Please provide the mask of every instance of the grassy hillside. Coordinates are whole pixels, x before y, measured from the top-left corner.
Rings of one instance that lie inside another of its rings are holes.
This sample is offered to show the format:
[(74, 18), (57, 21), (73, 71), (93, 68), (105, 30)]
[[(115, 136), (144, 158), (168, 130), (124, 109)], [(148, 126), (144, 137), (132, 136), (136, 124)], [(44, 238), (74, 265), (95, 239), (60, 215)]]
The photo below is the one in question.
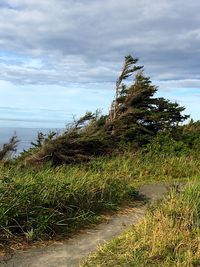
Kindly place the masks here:
[(48, 165), (39, 168), (23, 168), (16, 165), (0, 165), (0, 239), (2, 244), (4, 244), (12, 239), (16, 239), (20, 236), (25, 238), (30, 241), (41, 237), (45, 238), (60, 234), (64, 231), (65, 235), (76, 226), (91, 221), (103, 210), (115, 207), (126, 200), (134, 200), (135, 190), (139, 184), (165, 180), (166, 181), (182, 180), (191, 177), (196, 177), (200, 176), (200, 163), (198, 155), (191, 156), (185, 155), (180, 156), (174, 155), (159, 154), (152, 157), (152, 153), (140, 152), (134, 154), (130, 152), (125, 152), (122, 154), (114, 155), (110, 157), (99, 158), (87, 164), (75, 165), (69, 165), (53, 168)]
[(64, 231), (65, 235), (78, 224), (82, 224), (91, 220), (102, 210), (106, 208), (112, 208), (135, 193), (131, 185), (129, 177), (123, 177), (123, 179), (115, 173), (105, 171), (101, 173), (92, 166), (87, 168), (80, 166), (65, 166), (54, 169), (47, 166), (40, 170), (30, 169), (17, 170), (15, 166), (9, 168), (1, 166), (0, 173), (0, 239), (3, 243), (19, 236), (24, 236), (29, 240), (37, 239), (39, 237), (51, 236), (56, 234), (60, 234)]
[[(33, 147), (22, 153), (18, 158), (8, 161), (9, 156), (16, 148), (18, 141), (15, 135), (9, 142), (0, 148), (0, 242), (2, 247), (14, 240), (18, 241), (22, 239), (29, 241), (53, 237), (65, 233), (65, 236), (75, 228), (92, 221), (106, 209), (112, 209), (125, 201), (133, 201), (137, 194), (136, 190), (139, 185), (144, 183), (193, 179), (200, 176), (200, 122), (191, 122), (184, 126), (180, 125), (189, 116), (182, 114), (185, 108), (176, 103), (154, 96), (158, 88), (151, 83), (150, 78), (144, 75), (142, 66), (137, 65), (137, 59), (127, 55), (120, 75), (116, 83), (116, 94), (108, 114), (104, 116), (98, 112), (94, 113), (89, 112), (69, 126), (63, 134), (58, 136), (53, 131), (46, 135), (39, 133), (36, 142), (32, 143)], [(132, 85), (125, 80), (130, 77), (133, 81)]]
[(193, 183), (188, 183), (188, 184), (183, 192), (177, 192), (173, 190), (168, 198), (165, 198), (161, 205), (152, 209), (141, 223), (133, 227), (122, 235), (101, 248), (99, 250), (96, 254), (90, 256), (86, 262), (81, 266), (88, 267), (127, 267), (134, 266), (132, 267), (161, 266), (166, 267), (177, 266), (181, 267), (200, 266), (200, 187), (199, 178)]

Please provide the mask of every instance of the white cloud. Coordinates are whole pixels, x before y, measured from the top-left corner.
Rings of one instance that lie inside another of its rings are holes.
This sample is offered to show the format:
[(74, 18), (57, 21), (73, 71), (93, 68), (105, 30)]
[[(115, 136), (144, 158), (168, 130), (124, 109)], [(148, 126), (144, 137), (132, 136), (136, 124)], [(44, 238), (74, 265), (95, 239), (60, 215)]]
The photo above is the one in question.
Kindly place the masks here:
[[(10, 63), (11, 67), (1, 66), (1, 70), (5, 73), (8, 80), (21, 81), (29, 83), (54, 82), (67, 82), (75, 80), (81, 81), (98, 80), (116, 79), (116, 72), (119, 68), (124, 56), (129, 53), (139, 56), (145, 64), (150, 75), (155, 79), (162, 72), (161, 79), (178, 79), (193, 78), (192, 75), (199, 75), (199, 64), (193, 62), (199, 62), (199, 43), (200, 21), (199, 14), (200, 2), (196, 0), (191, 3), (190, 1), (170, 0), (156, 1), (144, 0), (140, 1), (126, 0), (122, 2), (111, 0), (92, 1), (88, 0), (77, 1), (51, 0), (47, 1), (31, 0), (9, 0), (4, 2), (5, 6), (0, 8), (0, 49), (18, 55), (25, 55), (35, 62), (40, 62), (42, 57), (42, 65), (36, 65), (33, 72), (32, 67), (27, 62), (21, 67), (17, 68)], [(170, 76), (170, 69), (176, 70)], [(165, 78), (165, 73), (169, 74)]]
[[(48, 100), (47, 104), (56, 108), (56, 104), (52, 104), (55, 98), (64, 108), (64, 97), (61, 92), (68, 91), (69, 102), (75, 102), (78, 88), (84, 92), (94, 86), (100, 91), (105, 88), (103, 92), (107, 92), (114, 87), (114, 83), (121, 68), (123, 57), (130, 53), (140, 58), (141, 64), (144, 64), (146, 72), (159, 85), (161, 90), (178, 90), (174, 88), (200, 88), (200, 50), (199, 46), (200, 32), (200, 18), (199, 14), (200, 4), (198, 0), (189, 1), (173, 0), (152, 1), (148, 0), (126, 0), (122, 1), (110, 0), (50, 0), (46, 1), (36, 0), (1, 0), (0, 9), (0, 80), (0, 88), (1, 98), (9, 105), (13, 106), (17, 99), (17, 105), (26, 106), (25, 102), (36, 97), (40, 89), (43, 100), (31, 105), (37, 107), (45, 105), (45, 95)], [(90, 107), (96, 106), (97, 100), (87, 95), (90, 99), (87, 103), (87, 97), (83, 98)], [(2, 90), (7, 90), (7, 94), (2, 94)], [(74, 92), (73, 101), (71, 97), (72, 91)], [(106, 98), (107, 93), (101, 94)], [(100, 103), (105, 106), (102, 99)]]

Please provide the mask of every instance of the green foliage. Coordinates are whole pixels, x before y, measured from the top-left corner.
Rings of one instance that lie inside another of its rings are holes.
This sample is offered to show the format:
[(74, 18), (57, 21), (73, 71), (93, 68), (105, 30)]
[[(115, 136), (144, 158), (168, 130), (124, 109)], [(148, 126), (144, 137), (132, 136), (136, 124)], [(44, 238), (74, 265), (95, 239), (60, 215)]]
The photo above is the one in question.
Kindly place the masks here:
[(39, 146), (39, 148), (48, 143), (49, 141), (54, 139), (54, 138), (57, 134), (56, 132), (52, 131), (51, 131), (47, 134), (43, 134), (42, 132), (38, 132), (37, 137), (37, 138), (36, 142), (31, 142), (31, 144), (32, 146), (38, 148)]
[[(143, 74), (143, 67), (137, 65), (138, 60), (129, 55), (125, 59), (123, 69), (116, 83), (116, 96), (111, 106), (110, 113), (106, 116), (102, 116), (99, 111), (95, 113), (88, 112), (82, 117), (69, 126), (64, 134), (56, 138), (44, 138), (43, 134), (39, 132), (37, 142), (32, 144), (38, 149), (34, 150), (30, 150), (28, 154), (25, 158), (25, 163), (35, 165), (42, 164), (47, 161), (51, 161), (53, 165), (57, 165), (65, 163), (79, 163), (84, 161), (88, 161), (102, 155), (108, 155), (118, 150), (123, 146), (132, 146), (135, 150), (149, 143), (157, 133), (164, 131), (171, 131), (178, 128), (179, 124), (189, 117), (186, 115), (182, 115), (184, 108), (163, 98), (157, 98), (154, 96), (158, 88), (152, 84), (151, 79)], [(132, 76), (134, 76), (132, 85), (125, 84), (126, 79)]]
[(173, 103), (163, 98), (157, 98), (153, 97), (158, 88), (152, 85), (149, 77), (145, 77), (141, 71), (135, 76), (135, 82), (127, 89), (122, 102), (122, 97), (120, 96), (119, 104), (117, 108), (117, 113), (118, 115), (113, 122), (112, 128), (113, 134), (115, 134), (122, 139), (128, 134), (129, 137), (127, 141), (133, 141), (137, 142), (137, 136), (144, 136), (143, 140), (144, 140), (143, 144), (148, 143), (152, 136), (154, 136), (159, 132), (165, 130), (171, 130), (177, 127), (179, 123), (183, 122), (183, 121), (189, 117), (186, 115), (182, 115), (181, 112), (184, 111), (184, 107), (180, 107), (177, 103)]
[(86, 114), (78, 119), (79, 120), (75, 121), (75, 129), (80, 129), (84, 127), (84, 125), (87, 125), (87, 123), (93, 121), (95, 118), (96, 117), (95, 114), (94, 114), (91, 112), (86, 112)]
[(180, 127), (175, 128), (173, 131), (163, 131), (158, 133), (151, 141), (146, 147), (145, 151), (151, 154), (151, 156), (164, 154), (165, 156), (168, 155), (168, 156), (173, 155), (179, 156), (184, 155), (192, 156), (196, 154), (197, 156), (200, 152), (200, 130), (199, 126), (200, 124), (199, 122), (189, 122), (188, 124)]
[[(135, 195), (135, 187), (146, 182), (179, 180), (200, 176), (200, 122), (195, 122), (191, 120), (189, 124), (183, 126), (179, 126), (188, 116), (182, 114), (184, 108), (163, 98), (156, 98), (154, 95), (158, 88), (151, 84), (150, 77), (145, 77), (140, 66), (135, 65), (138, 60), (128, 56), (125, 60), (124, 66), (116, 85), (117, 89), (115, 100), (108, 115), (102, 115), (98, 110), (94, 113), (88, 112), (82, 117), (69, 125), (65, 132), (59, 136), (54, 131), (46, 135), (39, 133), (36, 142), (32, 143), (33, 147), (26, 151), (8, 165), (0, 165), (0, 240), (3, 244), (19, 236), (23, 236), (30, 240), (46, 236), (50, 236), (71, 230), (78, 225), (89, 221), (97, 215), (104, 209), (115, 206)], [(0, 154), (3, 158), (16, 148), (17, 140), (15, 136), (9, 144), (4, 146)], [(130, 254), (139, 259), (138, 263), (146, 260), (143, 247), (139, 242), (139, 249), (135, 255), (132, 250)], [(189, 199), (188, 192), (181, 201), (187, 205), (190, 201), (199, 210), (199, 206)], [(133, 85), (125, 84), (125, 80), (135, 74)], [(178, 206), (172, 202), (172, 216)], [(162, 260), (167, 252), (165, 247), (161, 254)], [(156, 231), (156, 226), (146, 222)], [(138, 229), (138, 236), (142, 235), (142, 230)], [(179, 208), (179, 216), (184, 215)], [(112, 266), (122, 266), (115, 262)], [(149, 234), (146, 240), (150, 243)], [(161, 219), (168, 217), (166, 214)], [(78, 163), (76, 166), (71, 163)], [(194, 218), (190, 217), (193, 223)], [(176, 213), (175, 218), (179, 218)], [(170, 246), (170, 242), (166, 243)], [(170, 256), (174, 256), (173, 252)]]
[(183, 140), (175, 140), (170, 132), (162, 132), (158, 134), (157, 135), (146, 147), (146, 151), (152, 156), (159, 155), (171, 156), (172, 155), (180, 156), (184, 154), (188, 154), (192, 152), (193, 153), (187, 145)]
[(182, 130), (180, 136), (179, 134), (179, 138), (182, 138), (185, 143), (192, 149), (196, 151), (200, 151), (200, 121), (193, 122), (193, 120), (191, 120), (188, 124), (183, 126), (181, 130)]
[(24, 169), (16, 169), (16, 166), (10, 168), (1, 166), (0, 181), (0, 240), (3, 242), (14, 236), (20, 235), (29, 236), (32, 232), (35, 239), (42, 235), (51, 235), (69, 231), (76, 225), (88, 221), (103, 209), (117, 205), (122, 201), (130, 197), (130, 193), (134, 191), (133, 187), (129, 183), (129, 178), (122, 179), (116, 176), (112, 177), (107, 173), (99, 173), (93, 169), (88, 171), (81, 167), (75, 168), (70, 166), (53, 169), (47, 166), (40, 170)]
[(133, 196), (135, 192), (134, 188), (140, 184), (153, 181), (167, 181), (185, 179), (188, 177), (200, 176), (200, 162), (199, 153), (189, 154), (177, 154), (173, 152), (169, 156), (168, 151), (160, 153), (156, 150), (150, 154), (145, 150), (133, 154), (130, 146), (131, 151), (95, 159), (90, 162), (79, 165), (70, 165), (53, 168), (48, 165), (35, 168), (21, 166), (17, 163), (10, 165), (0, 165), (0, 239), (3, 244), (11, 239), (22, 235), (29, 239), (31, 238), (36, 239), (45, 235), (48, 236), (70, 231), (73, 227), (91, 220), (96, 215), (100, 213), (102, 209), (115, 206)]

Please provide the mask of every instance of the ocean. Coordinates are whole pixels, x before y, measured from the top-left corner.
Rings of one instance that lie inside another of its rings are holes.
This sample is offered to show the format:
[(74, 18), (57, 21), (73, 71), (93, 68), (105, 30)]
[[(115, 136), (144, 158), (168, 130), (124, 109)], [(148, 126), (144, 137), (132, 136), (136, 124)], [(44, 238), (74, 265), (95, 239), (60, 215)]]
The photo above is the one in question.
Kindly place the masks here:
[(63, 129), (47, 128), (18, 128), (12, 127), (6, 128), (2, 127), (4, 128), (0, 128), (0, 146), (1, 146), (9, 141), (9, 140), (14, 134), (17, 135), (18, 139), (20, 140), (17, 150), (16, 155), (20, 154), (23, 150), (26, 150), (31, 147), (31, 142), (36, 140), (37, 138), (37, 134), (38, 132), (42, 132), (45, 134), (49, 132), (50, 131), (55, 131), (59, 133), (60, 133), (64, 130)]

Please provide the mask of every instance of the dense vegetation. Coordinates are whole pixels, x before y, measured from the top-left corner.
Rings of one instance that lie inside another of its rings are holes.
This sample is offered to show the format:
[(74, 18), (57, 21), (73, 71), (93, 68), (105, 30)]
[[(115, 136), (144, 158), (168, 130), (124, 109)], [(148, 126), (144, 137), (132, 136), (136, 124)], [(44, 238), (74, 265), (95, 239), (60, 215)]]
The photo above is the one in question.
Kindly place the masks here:
[[(116, 95), (108, 115), (88, 112), (82, 117), (67, 128), (65, 133), (59, 136), (52, 132), (46, 136), (38, 132), (38, 139), (28, 151), (24, 151), (18, 158), (8, 161), (9, 152), (16, 150), (17, 138), (13, 137), (8, 144), (4, 145), (0, 151), (1, 158), (0, 169), (0, 241), (2, 246), (20, 238), (24, 238), (29, 241), (41, 238), (48, 238), (63, 233), (67, 234), (74, 228), (94, 220), (103, 210), (114, 208), (125, 200), (133, 200), (137, 193), (137, 186), (143, 183), (178, 180), (197, 179), (200, 175), (200, 121), (195, 122), (191, 120), (188, 124), (180, 125), (188, 116), (182, 114), (184, 108), (163, 98), (156, 98), (154, 95), (157, 89), (151, 82), (149, 78), (144, 76), (141, 66), (136, 66), (137, 60), (128, 55), (125, 60), (121, 74), (116, 83)], [(133, 84), (125, 83), (126, 79), (134, 75)], [(93, 259), (103, 267), (98, 255)], [(181, 204), (177, 201), (172, 208), (176, 209), (175, 205)], [(158, 214), (164, 209), (160, 207)]]
[[(136, 149), (145, 145), (150, 142), (155, 135), (160, 132), (167, 131), (172, 132), (182, 122), (189, 117), (182, 114), (184, 107), (163, 98), (154, 97), (158, 87), (152, 85), (150, 78), (145, 76), (143, 72), (143, 67), (137, 65), (137, 59), (127, 55), (121, 73), (116, 83), (116, 96), (112, 104), (108, 115), (101, 115), (98, 111), (95, 113), (88, 112), (68, 128), (65, 133), (58, 137), (53, 134), (48, 135), (47, 138), (41, 138), (44, 136), (39, 135), (37, 146), (22, 156), (23, 160), (28, 164), (35, 165), (50, 161), (54, 166), (65, 163), (74, 163), (88, 161), (99, 156), (111, 154), (116, 151), (127, 145), (131, 146)], [(133, 80), (129, 82), (125, 82), (128, 78)]]
[(16, 167), (5, 167), (1, 166), (0, 173), (0, 177), (1, 181), (0, 186), (0, 241), (4, 242), (14, 237), (21, 236), (25, 236), (29, 240), (33, 240), (39, 236), (48, 237), (65, 232), (65, 235), (68, 235), (70, 230), (78, 224), (82, 224), (93, 219), (95, 215), (103, 209), (115, 206), (123, 200), (128, 198), (134, 194), (134, 190), (129, 183), (130, 179), (127, 177), (122, 179), (115, 174), (111, 176), (111, 174), (104, 171), (102, 174), (94, 169), (96, 168), (91, 166), (87, 168), (81, 167), (60, 167), (56, 169), (45, 167), (38, 171), (29, 169), (17, 170)]
[(195, 153), (188, 156), (184, 154), (177, 156), (176, 153), (168, 155), (164, 152), (155, 153), (152, 158), (153, 151), (148, 148), (149, 152), (139, 152), (133, 155), (130, 151), (120, 155), (115, 155), (111, 158), (100, 158), (95, 160), (88, 164), (75, 166), (61, 166), (53, 169), (49, 166), (44, 166), (39, 170), (28, 168), (16, 168), (16, 166), (1, 166), (0, 173), (1, 177), (0, 190), (0, 230), (1, 242), (9, 241), (11, 238), (23, 235), (30, 240), (40, 237), (51, 236), (60, 233), (64, 230), (66, 235), (75, 224), (85, 223), (89, 221), (104, 208), (112, 208), (119, 204), (126, 199), (134, 199), (135, 189), (140, 183), (155, 181), (166, 181), (187, 179), (189, 177), (200, 177), (200, 165), (199, 156)]

